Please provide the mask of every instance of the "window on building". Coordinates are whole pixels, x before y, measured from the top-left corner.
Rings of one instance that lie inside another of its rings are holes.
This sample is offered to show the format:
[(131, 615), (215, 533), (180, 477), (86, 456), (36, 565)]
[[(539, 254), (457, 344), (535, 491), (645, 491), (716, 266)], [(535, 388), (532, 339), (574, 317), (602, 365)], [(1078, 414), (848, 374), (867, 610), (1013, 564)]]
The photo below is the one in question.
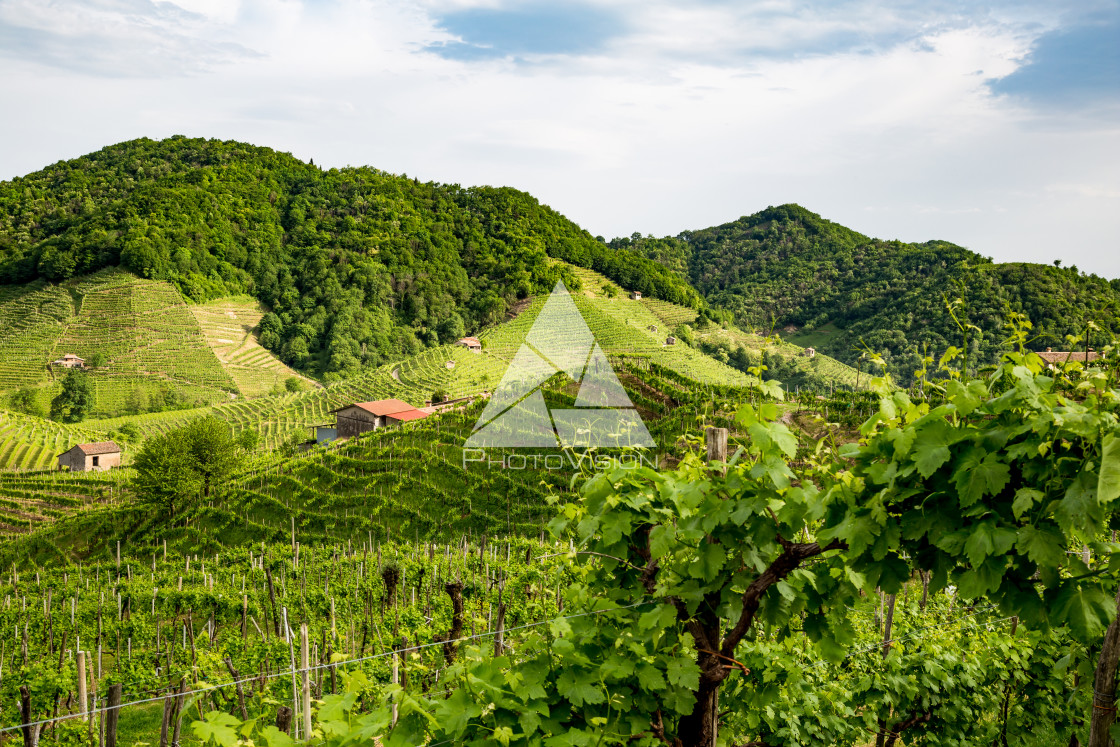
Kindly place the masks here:
[(99, 456), (93, 456), (92, 466), (96, 467), (99, 466)]

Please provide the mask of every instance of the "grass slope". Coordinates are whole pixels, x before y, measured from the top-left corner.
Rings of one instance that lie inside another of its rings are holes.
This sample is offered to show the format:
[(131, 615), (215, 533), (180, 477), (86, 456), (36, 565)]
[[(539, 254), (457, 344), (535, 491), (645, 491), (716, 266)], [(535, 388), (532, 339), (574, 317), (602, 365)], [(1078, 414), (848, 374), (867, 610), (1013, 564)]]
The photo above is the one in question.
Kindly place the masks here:
[(294, 377), (302, 379), (306, 386), (319, 386), (287, 366), (260, 345), (256, 336), (256, 329), (264, 313), (258, 300), (247, 296), (224, 298), (187, 307), (201, 328), (203, 336), (226, 372), (232, 379), (243, 397), (248, 398), (263, 396), (283, 387), (287, 379)]

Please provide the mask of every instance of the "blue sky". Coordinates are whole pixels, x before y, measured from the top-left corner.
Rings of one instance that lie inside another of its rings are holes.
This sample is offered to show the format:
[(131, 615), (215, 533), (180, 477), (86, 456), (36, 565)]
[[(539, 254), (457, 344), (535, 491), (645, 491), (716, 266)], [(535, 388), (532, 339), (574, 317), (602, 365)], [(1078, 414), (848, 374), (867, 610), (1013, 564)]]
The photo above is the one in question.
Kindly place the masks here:
[(722, 223), (777, 203), (795, 202), (869, 235), (915, 241), (945, 238), (1002, 261), (1059, 259), (1110, 278), (1120, 275), (1120, 0), (1083, 0), (1073, 3), (837, 0), (833, 2), (769, 0), (750, 2), (416, 0), (0, 0), (0, 90), (7, 116), (0, 118), (0, 178), (11, 178), (125, 139), (180, 134), (252, 141), (330, 166), (365, 164), (426, 179), (464, 184), (500, 184), (525, 189), (593, 232), (608, 237), (638, 232), (662, 235)]

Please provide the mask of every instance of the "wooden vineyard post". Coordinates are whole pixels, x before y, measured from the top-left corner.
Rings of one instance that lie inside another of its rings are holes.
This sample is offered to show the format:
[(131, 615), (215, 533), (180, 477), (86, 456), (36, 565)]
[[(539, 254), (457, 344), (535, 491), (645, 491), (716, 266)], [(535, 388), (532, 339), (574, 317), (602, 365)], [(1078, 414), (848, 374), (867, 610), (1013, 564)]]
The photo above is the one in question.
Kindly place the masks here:
[[(711, 427), (706, 429), (707, 460), (709, 463), (714, 462), (727, 462), (728, 429)], [(726, 467), (724, 467), (722, 472), (726, 473)]]
[(88, 706), (87, 680), (86, 671), (86, 652), (80, 650), (76, 652), (77, 666), (77, 677), (78, 707), (79, 717), (83, 720), (88, 720), (89, 718), (87, 710)]
[(24, 747), (37, 747), (42, 724), (34, 724), (29, 690), (26, 685), (21, 685), (19, 689), (20, 693), (20, 705), (22, 725), (23, 741)]
[(105, 714), (105, 743), (104, 747), (116, 747), (117, 735), (117, 730), (123, 685), (118, 683), (110, 686), (108, 693), (107, 704), (107, 710)]
[(505, 624), (506, 606), (503, 602), (499, 602), (498, 606), (497, 625), (494, 650), (494, 656), (497, 657), (502, 655), (504, 647), (504, 640)]
[(312, 728), (311, 723), (309, 653), (308, 628), (307, 623), (301, 623), (301, 646), (302, 698), (303, 738), (309, 741)]
[[(392, 656), (391, 683), (395, 685), (399, 683), (399, 664), (398, 653), (394, 649)], [(395, 727), (398, 719), (398, 706), (396, 696), (394, 695), (391, 711), (392, 714), (391, 719), (392, 726)], [(24, 692), (27, 689), (23, 688)]]

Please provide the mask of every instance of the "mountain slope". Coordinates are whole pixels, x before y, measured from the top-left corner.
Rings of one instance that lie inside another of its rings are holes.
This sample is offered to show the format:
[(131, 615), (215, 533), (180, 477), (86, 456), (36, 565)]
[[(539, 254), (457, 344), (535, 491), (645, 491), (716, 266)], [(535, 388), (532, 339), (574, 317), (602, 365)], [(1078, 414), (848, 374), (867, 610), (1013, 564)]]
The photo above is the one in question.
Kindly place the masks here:
[(950, 345), (962, 346), (962, 334), (946, 310), (945, 299), (964, 298), (966, 320), (982, 330), (969, 341), (972, 363), (993, 362), (1004, 339), (1002, 327), (1008, 309), (1025, 313), (1035, 323), (1037, 349), (1066, 347), (1066, 335), (1083, 333), (1091, 320), (1103, 328), (1120, 331), (1120, 281), (1082, 274), (1075, 268), (1019, 263), (1001, 264), (944, 240), (914, 244), (870, 238), (827, 220), (797, 205), (783, 205), (715, 227), (659, 239), (635, 237), (611, 241), (613, 247), (638, 251), (687, 277), (711, 305), (733, 310), (740, 326), (789, 333), (793, 342), (814, 346), (844, 361), (855, 364), (864, 345), (885, 355), (893, 373), (905, 382), (917, 366), (923, 348), (939, 355)]
[(605, 272), (628, 287), (675, 302), (700, 306), (699, 294), (665, 268), (635, 253), (614, 251), (527, 194), (514, 190), (426, 183), (364, 167), (325, 171), (283, 153), (240, 143), (174, 137), (160, 142), (144, 139), (122, 143), (0, 185), (0, 283), (25, 283), (40, 278), (57, 282), (119, 264), (149, 279), (166, 279), (195, 302), (248, 292), (273, 310), (261, 323), (261, 343), (294, 367), (332, 379), (445, 342), (502, 319), (509, 305), (534, 293), (546, 292), (563, 276), (563, 269), (547, 261), (550, 255)]

